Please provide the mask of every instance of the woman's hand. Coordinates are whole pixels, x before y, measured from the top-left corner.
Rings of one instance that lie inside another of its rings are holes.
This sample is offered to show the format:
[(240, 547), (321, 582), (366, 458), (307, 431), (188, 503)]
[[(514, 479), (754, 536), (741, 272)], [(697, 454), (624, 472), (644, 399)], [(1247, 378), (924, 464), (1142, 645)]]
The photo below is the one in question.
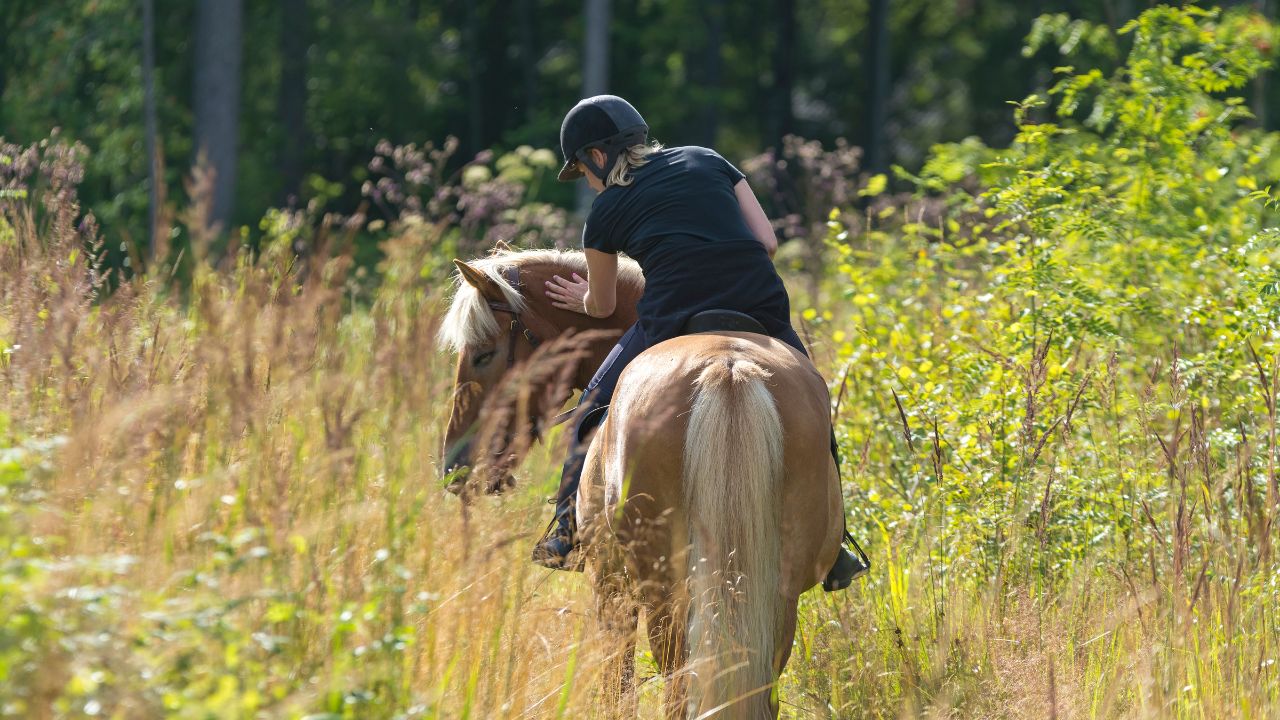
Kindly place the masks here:
[(572, 273), (572, 280), (563, 278), (557, 275), (545, 283), (546, 287), (545, 293), (555, 307), (583, 314), (587, 314), (584, 300), (588, 290), (588, 281), (576, 273)]

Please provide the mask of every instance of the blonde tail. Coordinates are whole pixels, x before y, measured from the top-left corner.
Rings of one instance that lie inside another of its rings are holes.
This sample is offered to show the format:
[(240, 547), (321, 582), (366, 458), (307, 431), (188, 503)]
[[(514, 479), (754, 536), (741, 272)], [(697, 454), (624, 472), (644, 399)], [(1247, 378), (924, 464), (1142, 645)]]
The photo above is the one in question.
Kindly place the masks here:
[(690, 605), (687, 623), (690, 663), (688, 717), (698, 718), (720, 712), (717, 717), (772, 718), (773, 670), (776, 628), (782, 613), (780, 581), (780, 499), (783, 464), (783, 433), (778, 410), (765, 382), (771, 374), (749, 360), (726, 358), (707, 366), (698, 378), (685, 444), (684, 485), (691, 543)]

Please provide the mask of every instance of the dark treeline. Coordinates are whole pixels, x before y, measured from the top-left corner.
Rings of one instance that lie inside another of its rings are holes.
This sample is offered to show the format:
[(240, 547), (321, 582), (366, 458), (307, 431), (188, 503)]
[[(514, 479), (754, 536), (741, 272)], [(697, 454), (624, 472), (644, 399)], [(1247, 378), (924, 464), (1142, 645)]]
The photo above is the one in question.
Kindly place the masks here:
[[(140, 247), (145, 245), (149, 199), (148, 127), (164, 175), (158, 196), (174, 204), (200, 150), (220, 175), (214, 211), (222, 219), (251, 226), (267, 207), (322, 199), (337, 210), (353, 210), (376, 142), (420, 143), (458, 136), (462, 160), (486, 148), (555, 147), (560, 117), (593, 81), (636, 102), (663, 143), (714, 145), (735, 161), (774, 146), (788, 133), (829, 142), (840, 136), (866, 149), (863, 168), (918, 167), (931, 144), (976, 135), (992, 145), (1007, 142), (1013, 132), (1008, 102), (1045, 88), (1061, 58), (1049, 50), (1024, 58), (1023, 41), (1037, 15), (1062, 12), (1118, 28), (1149, 4), (1141, 0), (293, 0), (5, 0), (0, 5), (0, 136), (19, 144), (39, 140), (55, 127), (92, 150), (83, 197), (108, 229)], [(1252, 90), (1260, 122), (1276, 116), (1274, 90), (1261, 81)], [(542, 198), (571, 204), (572, 190), (547, 185)], [(147, 123), (147, 78), (154, 78), (155, 123)], [(154, 42), (154, 68), (147, 68), (146, 37)], [(1270, 16), (1269, 2), (1247, 2)]]

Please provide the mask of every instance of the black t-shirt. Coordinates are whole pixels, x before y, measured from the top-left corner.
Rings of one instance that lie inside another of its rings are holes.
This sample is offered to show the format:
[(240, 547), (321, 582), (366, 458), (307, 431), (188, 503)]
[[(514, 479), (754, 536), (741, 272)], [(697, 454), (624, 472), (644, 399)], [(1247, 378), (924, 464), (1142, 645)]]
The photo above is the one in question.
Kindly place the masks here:
[(787, 292), (766, 251), (747, 226), (733, 188), (745, 175), (714, 151), (694, 146), (663, 149), (649, 156), (649, 162), (631, 171), (633, 182), (626, 186), (610, 186), (595, 198), (583, 231), (583, 247), (609, 253), (624, 252), (639, 263), (647, 283), (638, 307), (640, 322), (650, 345), (679, 335), (689, 316), (704, 309), (724, 309), (747, 313), (762, 323), (771, 335), (780, 335), (791, 329)]

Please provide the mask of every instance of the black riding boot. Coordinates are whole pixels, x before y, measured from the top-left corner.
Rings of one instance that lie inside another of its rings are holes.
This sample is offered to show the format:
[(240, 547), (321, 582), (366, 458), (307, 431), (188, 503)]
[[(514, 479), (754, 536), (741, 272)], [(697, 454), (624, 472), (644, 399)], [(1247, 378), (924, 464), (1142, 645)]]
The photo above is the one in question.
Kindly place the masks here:
[(583, 570), (581, 561), (569, 559), (577, 546), (574, 505), (571, 494), (568, 499), (557, 503), (555, 515), (543, 538), (532, 552), (533, 563), (552, 569), (574, 571)]
[(547, 568), (559, 570), (579, 571), (583, 570), (581, 561), (570, 562), (570, 557), (577, 545), (575, 514), (575, 500), (585, 456), (585, 448), (577, 448), (566, 462), (562, 472), (562, 482), (557, 494), (554, 518), (541, 539), (532, 552), (532, 561)]
[[(846, 588), (857, 578), (870, 571), (870, 561), (856, 541), (848, 532), (847, 525), (843, 531), (842, 545), (833, 566), (822, 583), (823, 590), (829, 592)], [(841, 462), (833, 427), (831, 437), (831, 451), (836, 463), (838, 478), (840, 474)]]
[(571, 455), (563, 467), (561, 484), (557, 492), (555, 517), (532, 552), (532, 562), (551, 569), (574, 571), (583, 571), (583, 563), (580, 556), (570, 557), (577, 545), (575, 514), (575, 500), (589, 444), (586, 437), (603, 421), (608, 406), (597, 406), (585, 412), (575, 430), (574, 445)]

